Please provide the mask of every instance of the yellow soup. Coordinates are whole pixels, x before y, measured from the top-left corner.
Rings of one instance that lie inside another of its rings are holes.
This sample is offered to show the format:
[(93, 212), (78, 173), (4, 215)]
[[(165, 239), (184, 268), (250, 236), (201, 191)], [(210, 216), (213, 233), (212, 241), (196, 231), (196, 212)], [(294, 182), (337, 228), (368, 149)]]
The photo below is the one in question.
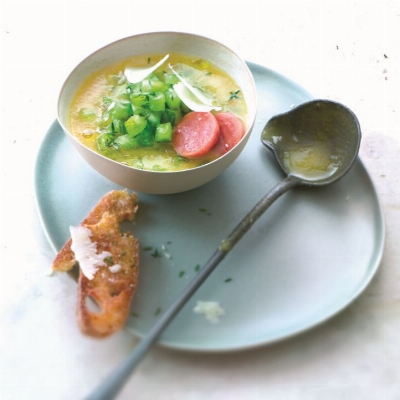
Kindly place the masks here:
[[(246, 122), (247, 108), (240, 88), (229, 75), (216, 66), (205, 60), (180, 54), (169, 54), (169, 59), (139, 83), (130, 83), (123, 72), (130, 67), (147, 68), (157, 63), (165, 55), (149, 55), (137, 56), (104, 68), (93, 74), (79, 87), (71, 105), (69, 123), (72, 134), (87, 147), (115, 161), (137, 168), (156, 171), (177, 171), (196, 167), (211, 161), (221, 155), (212, 150), (203, 156), (189, 159), (178, 155), (168, 139), (154, 139), (157, 124), (170, 125), (173, 129), (186, 114), (192, 111), (183, 99), (176, 98), (174, 90), (175, 84), (184, 82), (190, 88), (195, 88), (207, 96), (216, 108), (210, 111), (214, 114), (221, 112), (230, 112)], [(147, 137), (143, 140), (144, 134), (129, 130), (128, 135), (129, 122), (144, 123)], [(165, 93), (165, 102), (164, 106), (155, 103), (159, 93)]]

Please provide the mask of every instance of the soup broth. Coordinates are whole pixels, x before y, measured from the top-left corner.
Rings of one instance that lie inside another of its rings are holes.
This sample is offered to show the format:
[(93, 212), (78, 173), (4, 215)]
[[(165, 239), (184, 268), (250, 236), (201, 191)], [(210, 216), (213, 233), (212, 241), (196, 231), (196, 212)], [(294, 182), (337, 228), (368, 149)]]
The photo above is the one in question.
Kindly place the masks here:
[[(137, 168), (156, 171), (176, 171), (197, 167), (210, 162), (221, 155), (212, 149), (204, 156), (192, 158), (186, 158), (178, 155), (169, 141), (155, 141), (145, 146), (135, 146), (128, 148), (117, 144), (123, 141), (102, 141), (102, 138), (119, 137), (122, 133), (112, 132), (113, 126), (108, 111), (116, 113), (115, 109), (110, 108), (115, 100), (127, 98), (127, 91), (131, 87), (125, 76), (124, 72), (127, 67), (140, 67), (145, 68), (155, 64), (165, 55), (142, 55), (105, 67), (89, 77), (78, 89), (71, 104), (69, 125), (72, 133), (77, 139), (87, 147), (115, 161)], [(241, 119), (245, 125), (247, 114), (246, 104), (240, 88), (228, 74), (206, 60), (191, 57), (187, 55), (170, 53), (167, 61), (152, 73), (161, 81), (168, 84), (169, 79), (177, 79), (170, 67), (181, 76), (185, 78), (194, 87), (199, 88), (210, 96), (221, 111), (232, 113)], [(191, 111), (182, 101), (179, 118)], [(149, 119), (148, 110), (143, 110), (142, 115)], [(213, 115), (220, 111), (212, 110)], [(173, 127), (178, 121), (173, 121)]]

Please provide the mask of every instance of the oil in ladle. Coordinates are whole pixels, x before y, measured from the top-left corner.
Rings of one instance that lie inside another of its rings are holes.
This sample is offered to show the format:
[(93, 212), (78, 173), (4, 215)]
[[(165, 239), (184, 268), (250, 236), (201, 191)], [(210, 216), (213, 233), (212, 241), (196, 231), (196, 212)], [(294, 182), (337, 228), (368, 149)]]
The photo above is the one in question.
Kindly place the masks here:
[(315, 184), (325, 184), (337, 179), (342, 175), (342, 167), (347, 167), (349, 163), (354, 161), (351, 157), (358, 148), (359, 144), (359, 136), (353, 133), (359, 131), (359, 123), (352, 112), (338, 103), (325, 100), (316, 100), (304, 104), (286, 113), (278, 115), (269, 120), (262, 133), (262, 143), (274, 153), (281, 166), (287, 174)]

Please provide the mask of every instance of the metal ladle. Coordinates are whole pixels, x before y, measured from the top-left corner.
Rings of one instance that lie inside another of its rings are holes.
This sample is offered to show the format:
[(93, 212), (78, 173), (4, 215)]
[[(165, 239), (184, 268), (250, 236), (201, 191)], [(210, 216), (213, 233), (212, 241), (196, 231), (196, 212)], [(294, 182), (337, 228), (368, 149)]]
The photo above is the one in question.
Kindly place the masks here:
[(358, 120), (354, 113), (346, 107), (336, 102), (325, 100), (315, 100), (303, 104), (287, 112), (271, 118), (266, 125), (261, 136), (262, 143), (271, 150), (281, 167), (287, 176), (267, 193), (241, 221), (227, 238), (223, 240), (215, 252), (184, 291), (166, 312), (162, 315), (154, 326), (129, 355), (93, 393), (85, 399), (89, 400), (113, 400), (144, 355), (190, 298), (215, 268), (273, 202), (290, 189), (299, 185), (314, 186), (321, 186), (330, 184), (339, 180), (348, 172), (357, 158), (361, 139), (361, 132)]

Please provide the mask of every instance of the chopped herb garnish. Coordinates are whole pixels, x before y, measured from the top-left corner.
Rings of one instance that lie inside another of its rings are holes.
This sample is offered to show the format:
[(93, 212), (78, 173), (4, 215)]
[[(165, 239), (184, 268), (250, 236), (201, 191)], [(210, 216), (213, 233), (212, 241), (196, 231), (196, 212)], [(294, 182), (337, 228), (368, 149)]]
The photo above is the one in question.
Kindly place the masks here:
[(207, 215), (211, 215), (211, 211), (210, 213), (207, 209), (203, 208), (199, 208), (198, 210), (203, 213)]
[(240, 90), (238, 90), (234, 92), (230, 92), (230, 96), (228, 101), (230, 101), (236, 98), (237, 99), (239, 98), (238, 95), (240, 92)]
[(200, 267), (200, 266), (201, 265), (197, 264), (194, 269), (195, 269), (196, 272), (199, 271)]
[(145, 246), (143, 250), (145, 251), (149, 251), (153, 250), (153, 247), (149, 246), (146, 247)]
[(161, 257), (161, 256), (158, 249), (156, 247), (153, 252), (151, 254), (152, 257), (157, 258), (157, 257)]
[(151, 60), (150, 56), (149, 58), (148, 56), (147, 63), (149, 64)]
[(139, 315), (137, 313), (133, 312), (132, 312), (129, 314), (135, 317), (139, 317)]
[(185, 273), (184, 269), (183, 271), (182, 269), (179, 273), (179, 277), (183, 277)]
[(157, 309), (154, 314), (156, 316), (160, 314), (161, 312), (161, 308), (160, 307), (158, 308)]
[(211, 72), (207, 72), (206, 75), (207, 76), (209, 76), (213, 74)]
[(104, 262), (108, 265), (113, 265), (114, 263), (112, 258), (111, 256), (109, 257), (104, 258)]
[(124, 257), (126, 254), (126, 252), (122, 252), (120, 255), (120, 257)]
[(232, 281), (232, 278), (227, 278), (227, 280), (226, 278), (224, 282), (227, 283)]

